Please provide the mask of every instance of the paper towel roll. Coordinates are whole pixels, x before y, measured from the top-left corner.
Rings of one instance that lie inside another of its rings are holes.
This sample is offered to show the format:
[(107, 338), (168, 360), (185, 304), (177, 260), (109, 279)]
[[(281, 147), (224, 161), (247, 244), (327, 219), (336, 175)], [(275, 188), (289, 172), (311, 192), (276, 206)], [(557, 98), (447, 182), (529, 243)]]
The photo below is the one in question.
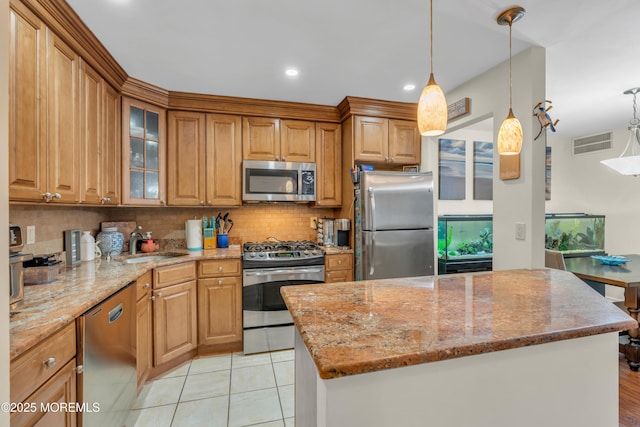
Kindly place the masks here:
[(203, 250), (202, 220), (197, 219), (187, 220), (185, 223), (186, 238), (187, 250)]

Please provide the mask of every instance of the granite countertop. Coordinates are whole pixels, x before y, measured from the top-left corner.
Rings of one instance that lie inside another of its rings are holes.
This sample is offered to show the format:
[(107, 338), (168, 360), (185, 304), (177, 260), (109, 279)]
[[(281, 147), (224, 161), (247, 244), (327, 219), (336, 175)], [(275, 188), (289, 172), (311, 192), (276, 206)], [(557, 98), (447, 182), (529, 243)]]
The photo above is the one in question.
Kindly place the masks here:
[(326, 379), (448, 359), (630, 329), (638, 326), (637, 322), (569, 272), (549, 269), (538, 269), (464, 274), (283, 287), (281, 292), (298, 330), (316, 365), (320, 377)]
[(324, 246), (322, 247), (325, 251), (326, 255), (342, 254), (349, 253), (354, 253), (353, 248), (349, 247), (326, 247)]
[(72, 321), (152, 268), (206, 259), (230, 259), (242, 257), (242, 250), (237, 248), (195, 251), (174, 251), (185, 255), (158, 261), (129, 264), (122, 262), (127, 257), (116, 257), (109, 261), (105, 259), (97, 259), (93, 262), (84, 262), (72, 268), (66, 268), (61, 272), (55, 282), (39, 285), (25, 285), (24, 290), (24, 298), (15, 308), (10, 310), (10, 359), (13, 359)]

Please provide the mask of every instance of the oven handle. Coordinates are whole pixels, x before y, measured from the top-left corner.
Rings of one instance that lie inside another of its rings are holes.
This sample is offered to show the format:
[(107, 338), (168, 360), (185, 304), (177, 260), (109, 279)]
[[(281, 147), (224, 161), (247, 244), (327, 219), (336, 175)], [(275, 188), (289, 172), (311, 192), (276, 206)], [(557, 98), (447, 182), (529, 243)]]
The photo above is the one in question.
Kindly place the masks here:
[(255, 271), (244, 271), (244, 275), (253, 277), (257, 276), (272, 275), (286, 275), (290, 274), (311, 273), (319, 273), (323, 272), (323, 268), (300, 268), (298, 269), (281, 269), (277, 270)]

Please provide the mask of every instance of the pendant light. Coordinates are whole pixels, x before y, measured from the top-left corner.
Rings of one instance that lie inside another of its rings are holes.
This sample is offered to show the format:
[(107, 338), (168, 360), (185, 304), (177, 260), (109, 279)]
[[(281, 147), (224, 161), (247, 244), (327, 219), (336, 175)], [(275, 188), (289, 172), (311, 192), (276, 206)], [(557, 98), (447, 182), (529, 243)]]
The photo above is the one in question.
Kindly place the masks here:
[(625, 90), (624, 94), (633, 94), (633, 118), (630, 122), (630, 135), (626, 147), (619, 157), (611, 159), (603, 160), (600, 162), (617, 172), (623, 175), (640, 175), (640, 156), (638, 152), (638, 145), (640, 145), (640, 128), (639, 130), (640, 120), (637, 116), (637, 107), (636, 96), (640, 91), (640, 87)]
[(520, 19), (524, 16), (525, 9), (519, 6), (515, 6), (500, 13), (497, 18), (498, 25), (509, 25), (509, 111), (507, 116), (500, 127), (498, 135), (497, 146), (499, 154), (504, 155), (515, 155), (520, 153), (523, 139), (523, 133), (521, 125), (519, 121), (514, 115), (512, 109), (512, 24)]
[(423, 136), (437, 136), (443, 134), (446, 129), (448, 118), (448, 108), (445, 96), (442, 90), (435, 81), (433, 71), (433, 36), (432, 32), (433, 26), (433, 0), (430, 0), (430, 25), (429, 29), (430, 45), (430, 75), (428, 83), (424, 88), (419, 99), (417, 113), (417, 119), (419, 131)]

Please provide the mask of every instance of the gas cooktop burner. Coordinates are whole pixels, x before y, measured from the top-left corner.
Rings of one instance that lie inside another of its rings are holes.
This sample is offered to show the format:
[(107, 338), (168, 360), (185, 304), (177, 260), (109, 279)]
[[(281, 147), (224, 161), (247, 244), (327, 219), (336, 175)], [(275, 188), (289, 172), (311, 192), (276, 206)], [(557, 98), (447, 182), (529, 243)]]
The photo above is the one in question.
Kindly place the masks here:
[(244, 252), (266, 252), (289, 251), (320, 250), (319, 246), (315, 243), (310, 241), (303, 241), (299, 242), (295, 241), (282, 241), (276, 242), (270, 241), (258, 242), (260, 243), (248, 242), (244, 244)]
[(324, 258), (324, 252), (316, 243), (309, 241), (266, 241), (262, 242), (248, 242), (243, 245), (244, 260), (267, 261), (281, 261), (287, 259), (292, 260), (297, 259)]

